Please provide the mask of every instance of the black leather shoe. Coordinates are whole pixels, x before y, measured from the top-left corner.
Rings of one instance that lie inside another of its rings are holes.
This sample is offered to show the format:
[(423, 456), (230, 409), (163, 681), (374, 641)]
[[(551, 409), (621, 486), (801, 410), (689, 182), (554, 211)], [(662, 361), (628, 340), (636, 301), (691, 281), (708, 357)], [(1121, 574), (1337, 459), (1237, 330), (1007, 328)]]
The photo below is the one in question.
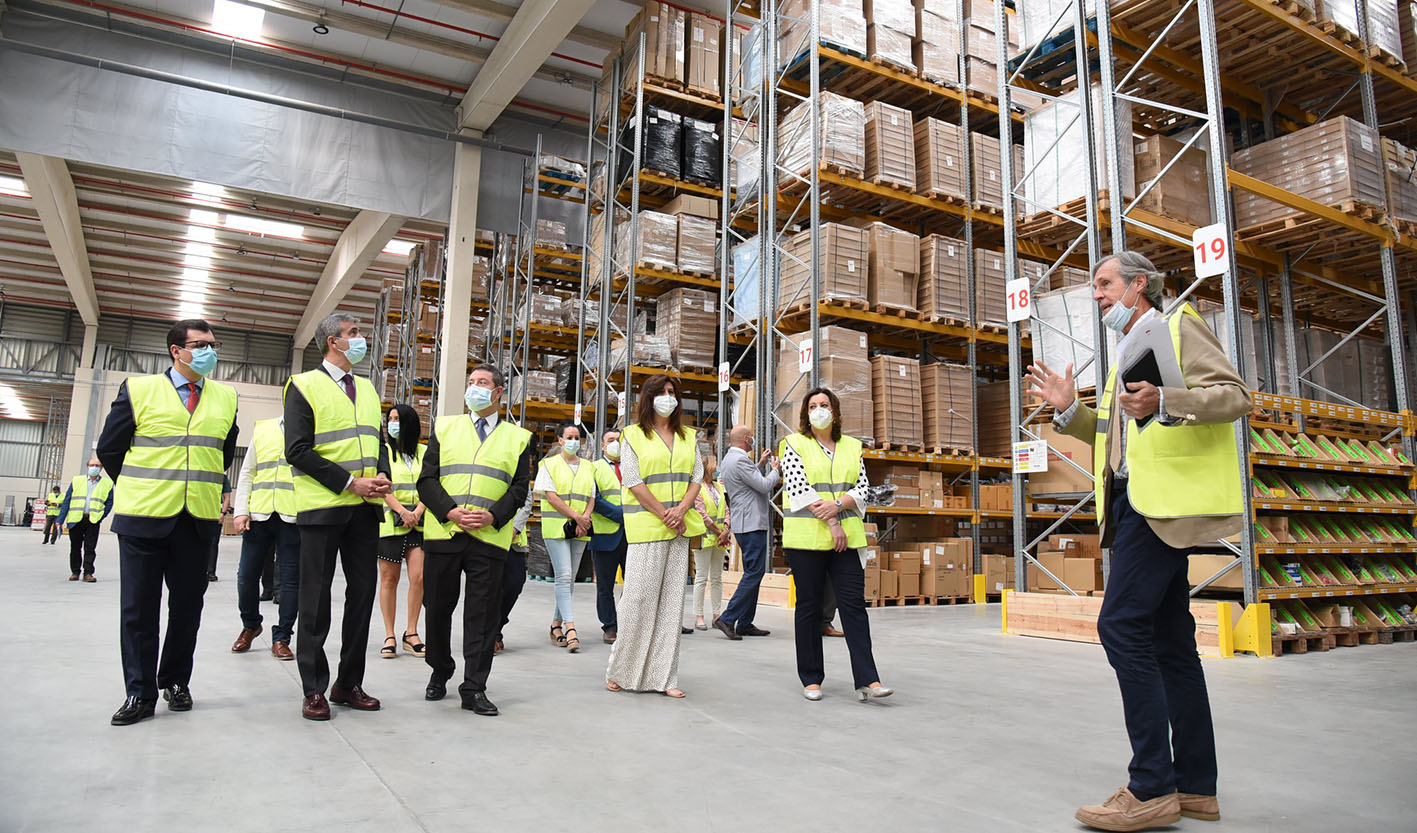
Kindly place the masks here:
[(258, 597), (258, 601), (263, 602), (268, 602), (273, 600), (274, 596), (273, 592), (262, 592)]
[(750, 637), (765, 637), (770, 635), (770, 631), (765, 629), (760, 629), (753, 625), (749, 625), (745, 627), (738, 628), (736, 632), (741, 636)]
[(190, 711), (193, 707), (193, 701), (188, 686), (181, 684), (174, 684), (163, 689), (163, 698), (168, 702), (170, 711)]
[(134, 724), (144, 719), (154, 717), (156, 700), (141, 699), (135, 696), (129, 696), (121, 707), (113, 715), (111, 719), (111, 725), (129, 725)]
[(469, 697), (463, 699), (461, 707), (482, 716), (497, 716), (499, 713), (498, 707), (489, 700), (484, 692), (475, 692)]
[(446, 680), (442, 680), (435, 678), (430, 678), (425, 690), (425, 700), (432, 701), (437, 701), (443, 699), (446, 695)]
[(721, 632), (730, 640), (737, 641), (741, 641), (742, 637), (735, 631), (734, 627), (724, 622), (719, 618), (715, 618), (712, 623), (713, 627)]

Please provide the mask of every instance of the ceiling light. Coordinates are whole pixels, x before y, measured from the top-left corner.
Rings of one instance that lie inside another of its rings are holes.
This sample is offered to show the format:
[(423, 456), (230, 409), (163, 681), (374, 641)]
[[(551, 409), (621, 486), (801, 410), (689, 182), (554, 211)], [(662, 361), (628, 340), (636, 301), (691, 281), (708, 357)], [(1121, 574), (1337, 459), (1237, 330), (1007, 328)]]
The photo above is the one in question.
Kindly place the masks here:
[(408, 255), (412, 249), (416, 247), (416, 243), (412, 241), (408, 241), (395, 238), (390, 240), (388, 244), (381, 250), (386, 253), (401, 257)]
[(25, 198), (30, 198), (30, 193), (26, 184), (22, 179), (4, 176), (0, 176), (0, 194)]
[(328, 26), (325, 24), (323, 16), (322, 16), (313, 28), (314, 32), (321, 35), (328, 34), (330, 30)]
[(226, 228), (264, 236), (298, 239), (303, 239), (303, 227), (295, 224), (269, 220), (231, 213), (227, 213), (223, 224)]
[(229, 0), (214, 0), (212, 26), (217, 32), (245, 39), (260, 39), (265, 10)]
[(0, 385), (0, 410), (3, 410), (6, 416), (13, 419), (27, 420), (32, 418), (32, 416), (15, 390), (7, 385)]

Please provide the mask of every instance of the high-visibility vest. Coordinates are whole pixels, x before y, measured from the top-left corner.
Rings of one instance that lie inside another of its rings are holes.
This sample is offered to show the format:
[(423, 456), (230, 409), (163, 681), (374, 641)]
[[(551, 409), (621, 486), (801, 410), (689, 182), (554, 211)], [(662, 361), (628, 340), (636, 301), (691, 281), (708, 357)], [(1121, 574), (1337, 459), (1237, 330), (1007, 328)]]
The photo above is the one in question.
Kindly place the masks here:
[(51, 517), (56, 517), (60, 514), (60, 510), (62, 501), (62, 497), (52, 494), (46, 499), (45, 512), (46, 516)]
[[(351, 401), (342, 384), (338, 384), (322, 367), (290, 377), (285, 391), (292, 385), (298, 389), (313, 411), (315, 430), (313, 448), (315, 453), (342, 468), (356, 478), (371, 478), (377, 476), (380, 435), (381, 405), (378, 393), (367, 379), (355, 377), (356, 400)], [(333, 492), (310, 475), (293, 467), (297, 513), (320, 509), (367, 503), (382, 505), (382, 499), (363, 498), (347, 490)]]
[[(622, 432), (622, 443), (628, 443), (636, 454), (640, 476), (652, 495), (668, 509), (683, 500), (691, 484), (697, 451), (694, 433), (687, 428), (681, 430), (671, 451), (654, 431), (646, 434), (638, 425), (632, 425)], [(632, 491), (626, 490), (623, 496), (624, 527), (627, 542), (631, 544), (670, 540), (679, 537), (651, 511), (642, 507)], [(685, 515), (686, 529), (685, 536), (693, 540), (704, 533), (703, 519), (696, 510), (691, 509)]]
[(114, 514), (137, 517), (166, 518), (185, 510), (196, 519), (219, 521), (224, 474), (223, 446), (235, 420), (238, 397), (233, 387), (208, 379), (203, 383), (195, 411), (190, 413), (168, 373), (128, 378), (126, 384), (135, 423), (134, 433), (114, 489)]
[[(559, 451), (554, 457), (542, 461), (541, 465), (548, 468), (554, 484), (554, 492), (573, 510), (581, 514), (593, 499), (596, 481), (593, 463), (584, 459), (578, 463), (574, 472)], [(561, 514), (544, 496), (540, 502), (542, 539), (566, 539), (564, 525), (568, 518)], [(589, 535), (573, 538), (582, 541), (589, 541)]]
[[(595, 461), (593, 468), (597, 494), (614, 506), (622, 506), (622, 484), (614, 469), (613, 464), (607, 460), (602, 458)], [(620, 530), (621, 524), (594, 512), (592, 519), (592, 532), (597, 535), (612, 534)]]
[[(844, 435), (836, 442), (834, 453), (829, 458), (815, 437), (794, 433), (785, 438), (778, 451), (781, 456), (789, 445), (802, 461), (808, 485), (824, 500), (837, 500), (851, 490), (859, 481), (862, 445), (856, 438)], [(831, 530), (828, 524), (816, 518), (808, 508), (791, 511), (789, 494), (783, 490), (782, 505), (784, 515), (783, 548), (811, 550), (833, 550)], [(861, 515), (857, 511), (841, 513), (837, 516), (850, 548), (860, 548), (866, 545), (864, 526)]]
[(64, 522), (71, 525), (87, 516), (91, 523), (97, 523), (102, 519), (106, 501), (113, 488), (113, 482), (102, 474), (94, 486), (92, 494), (88, 494), (88, 475), (77, 475), (71, 483), (71, 496), (68, 513)]
[[(1144, 517), (1163, 519), (1184, 517), (1240, 515), (1244, 512), (1243, 487), (1233, 423), (1167, 426), (1154, 419), (1145, 431), (1138, 430), (1135, 420), (1123, 419), (1126, 436), (1127, 493), (1133, 508)], [(1111, 369), (1097, 410), (1097, 429), (1094, 445), (1095, 501), (1099, 524), (1105, 519), (1104, 474), (1107, 463), (1107, 428), (1110, 422), (1116, 371), (1115, 363)], [(1201, 316), (1187, 303), (1167, 320), (1176, 356), (1181, 355), (1181, 325), (1184, 315)]]
[[(501, 418), (485, 441), (479, 440), (471, 414), (438, 416), (433, 429), (439, 443), (439, 482), (458, 508), (489, 510), (509, 489), (521, 457), (530, 443), (532, 433)], [(486, 527), (467, 533), (505, 551), (514, 537), (513, 522), (509, 520), (500, 528)], [(456, 524), (425, 517), (423, 531), (426, 540), (445, 540), (462, 531)]]
[[(389, 449), (392, 486), (391, 493), (400, 504), (411, 511), (418, 503), (417, 480), (421, 471), (426, 446), (419, 444), (412, 466), (406, 462), (401, 452), (393, 447)], [(397, 524), (398, 519), (393, 512), (385, 505), (379, 531), (380, 537), (389, 537), (407, 534), (411, 529)], [(422, 528), (421, 522), (418, 528)]]
[[(712, 484), (717, 491), (717, 499), (708, 482), (704, 483), (700, 491), (700, 496), (703, 500), (708, 515), (720, 529), (725, 526), (727, 511), (726, 495), (722, 482), (715, 479)], [(704, 534), (696, 546), (700, 548), (717, 547), (717, 536), (706, 529)]]
[(248, 502), (248, 513), (268, 515), (275, 513), (294, 518), (297, 514), (293, 473), (285, 457), (285, 440), (279, 417), (256, 422), (253, 431), (253, 439), (248, 452), (255, 455), (253, 459), (251, 492)]

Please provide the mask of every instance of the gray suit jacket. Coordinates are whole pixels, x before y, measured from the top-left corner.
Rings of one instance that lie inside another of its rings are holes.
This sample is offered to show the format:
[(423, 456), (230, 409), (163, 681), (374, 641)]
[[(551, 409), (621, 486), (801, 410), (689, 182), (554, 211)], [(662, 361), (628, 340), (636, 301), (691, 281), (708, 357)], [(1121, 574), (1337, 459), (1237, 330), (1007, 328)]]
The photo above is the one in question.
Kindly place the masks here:
[(770, 504), (773, 491), (781, 480), (779, 471), (770, 469), (766, 475), (742, 449), (732, 446), (725, 455), (720, 466), (719, 479), (723, 482), (731, 511), (730, 522), (732, 532), (737, 534), (770, 529), (772, 514)]

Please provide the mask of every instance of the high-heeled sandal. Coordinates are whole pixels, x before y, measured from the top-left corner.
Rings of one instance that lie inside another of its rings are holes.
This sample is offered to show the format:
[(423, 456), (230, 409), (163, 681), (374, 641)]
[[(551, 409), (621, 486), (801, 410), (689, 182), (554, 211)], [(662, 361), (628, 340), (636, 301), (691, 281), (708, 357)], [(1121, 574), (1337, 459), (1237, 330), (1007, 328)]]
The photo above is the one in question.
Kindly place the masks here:
[(617, 683), (613, 681), (606, 679), (606, 690), (613, 692), (619, 692), (624, 689)]
[(662, 692), (665, 696), (675, 699), (681, 699), (686, 697), (686, 693), (681, 690), (676, 688), (674, 689), (669, 689)]
[[(385, 643), (380, 652), (380, 657), (386, 659), (396, 658), (397, 654), (397, 640), (392, 636), (385, 637)], [(393, 644), (388, 644), (392, 642)]]
[(580, 648), (580, 642), (577, 636), (571, 634), (577, 634), (576, 628), (572, 627), (565, 631), (566, 637), (566, 647), (569, 653), (577, 653)]
[(410, 635), (417, 637), (417, 631), (412, 634), (405, 632), (402, 637), (402, 641), (404, 648), (416, 657), (423, 658), (426, 654), (426, 645), (420, 641), (410, 642)]
[(550, 637), (553, 644), (559, 647), (564, 647), (566, 643), (566, 639), (560, 622), (554, 623), (550, 626)]

